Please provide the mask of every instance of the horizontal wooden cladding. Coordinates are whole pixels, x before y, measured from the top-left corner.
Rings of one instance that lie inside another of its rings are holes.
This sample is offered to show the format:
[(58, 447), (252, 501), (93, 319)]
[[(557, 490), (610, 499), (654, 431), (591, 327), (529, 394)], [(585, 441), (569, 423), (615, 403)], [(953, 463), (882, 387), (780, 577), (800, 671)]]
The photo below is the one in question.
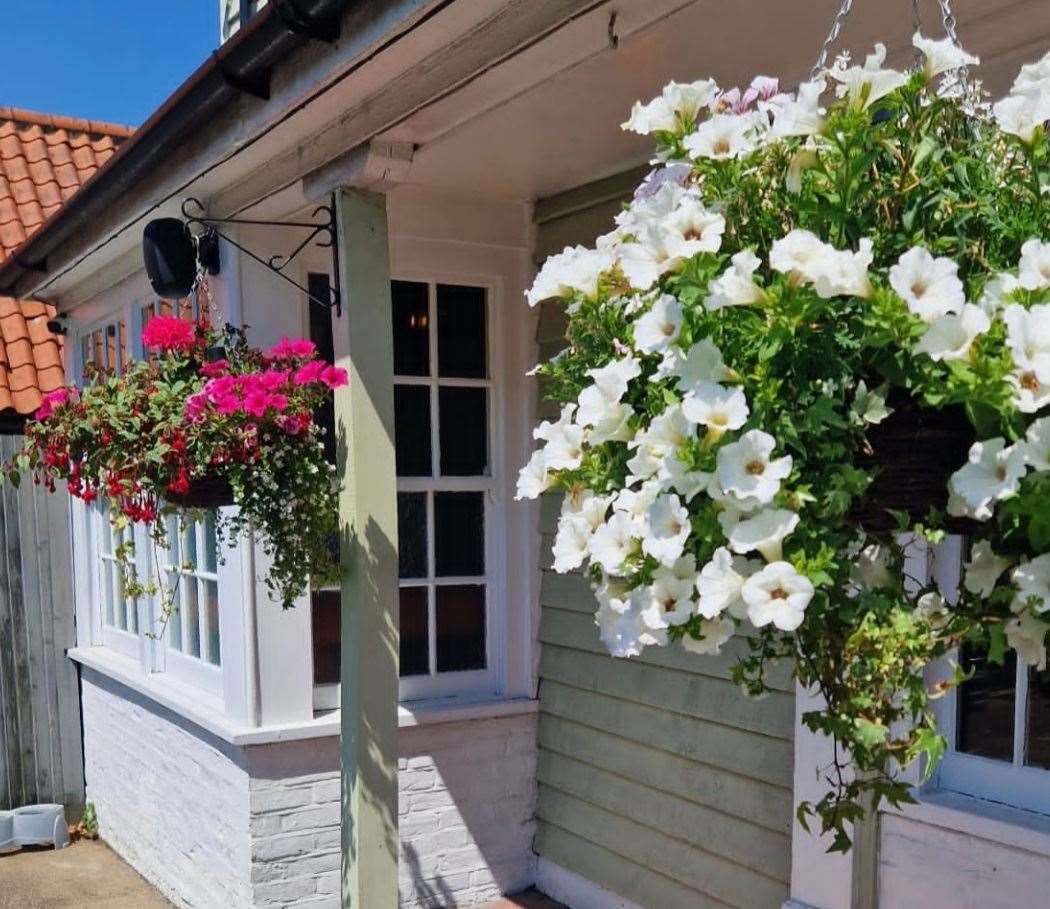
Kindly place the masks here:
[[(664, 750), (655, 733), (650, 733), (651, 745), (588, 726), (585, 719), (570, 719), (557, 715), (544, 704), (538, 726), (538, 738), (541, 751), (549, 750), (632, 780), (649, 788), (675, 795), (735, 817), (750, 824), (787, 837), (791, 828), (792, 798), (790, 790)], [(639, 739), (647, 734), (643, 727), (637, 733)], [(630, 811), (630, 806), (624, 805), (624, 812)]]
[(773, 832), (693, 801), (686, 797), (657, 790), (624, 776), (617, 775), (545, 748), (539, 756), (538, 779), (541, 784), (610, 812), (627, 816), (634, 822), (664, 833), (708, 854), (739, 867), (744, 877), (755, 874), (787, 885), (790, 878), (790, 838), (788, 834)]
[[(729, 906), (750, 909), (772, 909), (781, 905), (788, 895), (787, 885), (703, 851), (661, 830), (646, 826), (624, 817), (624, 809), (634, 813), (634, 805), (626, 805), (618, 812), (608, 811), (545, 785), (540, 784), (537, 810), (541, 827), (551, 824), (588, 842), (598, 844), (614, 854), (642, 867), (658, 873), (694, 891), (694, 906)], [(643, 906), (657, 906), (650, 896), (640, 901)]]

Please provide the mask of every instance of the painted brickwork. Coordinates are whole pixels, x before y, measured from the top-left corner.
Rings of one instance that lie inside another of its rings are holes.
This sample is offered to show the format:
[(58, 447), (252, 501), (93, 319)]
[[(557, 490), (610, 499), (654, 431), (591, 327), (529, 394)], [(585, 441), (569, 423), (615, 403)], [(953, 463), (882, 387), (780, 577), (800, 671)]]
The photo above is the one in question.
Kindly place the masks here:
[[(177, 905), (219, 909), (298, 907), (338, 909), (340, 855), (338, 739), (332, 738), (238, 749), (228, 746), (117, 684), (86, 669), (83, 694), (88, 797), (97, 806), (103, 838)], [(529, 886), (534, 880), (535, 719), (534, 715), (402, 728), (400, 742), (401, 906), (407, 909), (473, 905)]]

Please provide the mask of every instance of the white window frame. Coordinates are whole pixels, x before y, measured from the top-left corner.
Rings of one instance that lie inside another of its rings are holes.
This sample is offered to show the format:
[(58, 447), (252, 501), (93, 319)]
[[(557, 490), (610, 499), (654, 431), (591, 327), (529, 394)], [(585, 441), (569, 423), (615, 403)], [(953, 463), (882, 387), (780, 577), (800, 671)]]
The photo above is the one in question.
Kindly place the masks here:
[[(1028, 811), (1050, 816), (1050, 768), (1028, 766), (1023, 763), (1027, 733), (1028, 682), (1029, 668), (1018, 659), (1014, 704), (1014, 732), (1013, 759), (1009, 762), (956, 751), (959, 694), (955, 688), (933, 704), (938, 724), (948, 743), (946, 752), (925, 789), (951, 792)], [(933, 550), (931, 561), (933, 575), (943, 592), (956, 589), (962, 578), (965, 544), (962, 537), (952, 536)], [(929, 669), (928, 680), (933, 682), (949, 676), (951, 671), (946, 660)], [(954, 652), (949, 659), (956, 660), (958, 655)]]

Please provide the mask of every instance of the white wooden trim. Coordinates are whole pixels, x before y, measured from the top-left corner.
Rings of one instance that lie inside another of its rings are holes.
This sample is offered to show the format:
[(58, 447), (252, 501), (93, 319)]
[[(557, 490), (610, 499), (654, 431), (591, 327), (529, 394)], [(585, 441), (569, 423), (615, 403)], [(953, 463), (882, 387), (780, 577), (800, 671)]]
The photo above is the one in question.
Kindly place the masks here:
[(536, 887), (543, 893), (573, 909), (644, 909), (637, 904), (542, 856), (538, 856), (536, 871)]

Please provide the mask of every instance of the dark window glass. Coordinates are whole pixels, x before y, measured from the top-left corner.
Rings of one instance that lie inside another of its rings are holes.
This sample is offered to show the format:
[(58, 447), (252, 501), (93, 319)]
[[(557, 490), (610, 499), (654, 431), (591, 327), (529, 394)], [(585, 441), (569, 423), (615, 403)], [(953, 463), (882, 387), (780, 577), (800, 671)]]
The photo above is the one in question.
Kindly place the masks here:
[(1029, 697), (1027, 710), (1028, 722), (1028, 738), (1026, 764), (1050, 769), (1050, 671), (1038, 671), (1033, 668), (1029, 670)]
[[(312, 302), (308, 301), (309, 324), (310, 340), (317, 346), (317, 356), (329, 363), (334, 362), (334, 348), (331, 310)], [(333, 465), (336, 461), (336, 450), (334, 404), (334, 395), (328, 394), (317, 409), (314, 415), (315, 420), (322, 429), (326, 459)], [(308, 276), (308, 290), (312, 297), (321, 300), (330, 300), (330, 280), (328, 274), (310, 272)]]
[(323, 590), (311, 591), (311, 605), (314, 684), (334, 684), (340, 682), (341, 626), (341, 591)]
[(399, 575), (402, 578), (419, 578), (427, 576), (427, 542), (426, 493), (397, 493), (398, 515)]
[(394, 389), (396, 471), (398, 476), (431, 476), (431, 466), (430, 389), (425, 386), (396, 385)]
[(394, 375), (415, 376), (429, 375), (430, 369), (429, 357), (428, 304), (428, 286), (424, 283), (400, 281), (391, 281), (394, 360)]
[(485, 573), (484, 551), (484, 513), (483, 492), (436, 492), (434, 501), (435, 539), (435, 575), (441, 577), (478, 576)]
[(438, 284), (436, 290), (439, 377), (485, 378), (487, 374), (486, 331), (486, 294), (483, 288)]
[(436, 587), (436, 667), (438, 672), (462, 671), (484, 669), (486, 665), (485, 640), (485, 587), (481, 585), (453, 585)]
[(488, 437), (487, 420), (487, 389), (481, 388), (441, 387), (439, 391), (440, 465), (442, 476), (475, 476), (487, 474)]
[(957, 748), (960, 752), (1006, 761), (1013, 761), (1014, 705), (1016, 678), (1016, 652), (1008, 650), (1002, 665), (990, 664), (985, 654), (964, 648), (961, 663), (965, 670), (973, 670), (974, 675), (959, 688)]
[(412, 587), (400, 589), (400, 676), (428, 674), (429, 669), (428, 619), (427, 612), (427, 589), (423, 587)]

